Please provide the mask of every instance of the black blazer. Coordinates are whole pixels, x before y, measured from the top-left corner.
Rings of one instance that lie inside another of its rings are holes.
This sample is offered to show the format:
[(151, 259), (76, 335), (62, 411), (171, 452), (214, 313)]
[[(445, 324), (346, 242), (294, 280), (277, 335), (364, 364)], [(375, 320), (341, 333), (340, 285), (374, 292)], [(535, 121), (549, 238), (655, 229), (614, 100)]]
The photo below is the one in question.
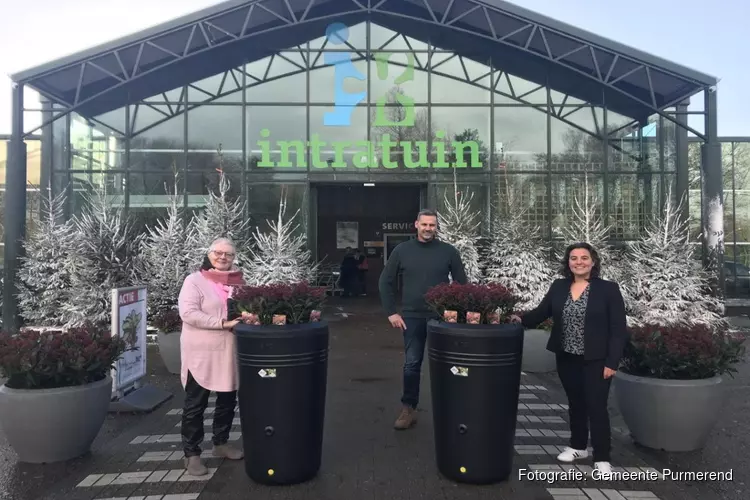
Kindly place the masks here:
[[(627, 328), (624, 301), (617, 283), (597, 278), (591, 278), (589, 285), (588, 299), (584, 329), (584, 359), (589, 360), (605, 360), (605, 366), (615, 370), (617, 369), (629, 336)], [(563, 336), (562, 321), (563, 308), (569, 294), (572, 279), (557, 279), (551, 285), (546, 295), (537, 307), (523, 315), (522, 324), (527, 328), (533, 328), (551, 317), (554, 325), (546, 348), (553, 352), (562, 352), (562, 340)]]

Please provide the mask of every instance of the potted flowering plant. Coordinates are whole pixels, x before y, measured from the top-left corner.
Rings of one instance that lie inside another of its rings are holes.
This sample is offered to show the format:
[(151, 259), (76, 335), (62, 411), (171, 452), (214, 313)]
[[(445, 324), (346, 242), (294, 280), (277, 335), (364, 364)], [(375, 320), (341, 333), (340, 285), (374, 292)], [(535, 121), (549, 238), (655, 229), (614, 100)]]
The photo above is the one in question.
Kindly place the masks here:
[(157, 329), (157, 336), (159, 353), (168, 371), (173, 374), (180, 374), (181, 366), (181, 354), (180, 339), (182, 326), (182, 322), (178, 308), (160, 309), (151, 319), (151, 323), (153, 327)]
[(245, 459), (246, 474), (253, 480), (263, 484), (292, 484), (309, 480), (317, 474), (321, 463), (327, 380), (329, 333), (328, 323), (321, 318), (321, 309), (326, 297), (325, 288), (312, 286), (304, 281), (300, 282), (237, 287), (227, 308), (238, 313), (230, 316), (237, 317), (244, 313), (244, 321), (235, 326), (234, 331), (237, 344), (240, 384), (238, 395), (244, 447), (255, 451)]
[(690, 451), (700, 449), (704, 446), (722, 411), (724, 399), (723, 375), (736, 373), (734, 365), (744, 359), (743, 338), (730, 332), (724, 324), (715, 328), (704, 324), (681, 325), (666, 325), (645, 324), (630, 329), (631, 339), (625, 349), (621, 365), (615, 376), (615, 390), (619, 408), (634, 440), (647, 447), (669, 451)]
[(111, 370), (118, 359), (128, 348), (123, 338), (111, 336), (109, 330), (88, 324), (68, 329), (25, 329), (16, 334), (0, 333), (0, 372), (9, 379), (0, 389), (0, 426), (4, 430), (10, 444), (22, 462), (41, 463), (64, 461), (87, 453), (100, 430), (108, 411), (112, 390)]
[(509, 323), (511, 314), (517, 299), (507, 288), (499, 284), (489, 284), (485, 285), (473, 284), (461, 284), (454, 282), (436, 285), (428, 290), (425, 296), (425, 301), (439, 316), (445, 322), (467, 324), (494, 324)]
[(513, 468), (514, 441), (519, 399), (524, 332), (522, 324), (510, 322), (518, 298), (510, 290), (499, 284), (461, 284), (455, 283), (436, 285), (426, 292), (425, 301), (439, 317), (427, 323), (427, 335), (437, 466), (443, 475), (457, 481), (484, 484), (506, 480)]

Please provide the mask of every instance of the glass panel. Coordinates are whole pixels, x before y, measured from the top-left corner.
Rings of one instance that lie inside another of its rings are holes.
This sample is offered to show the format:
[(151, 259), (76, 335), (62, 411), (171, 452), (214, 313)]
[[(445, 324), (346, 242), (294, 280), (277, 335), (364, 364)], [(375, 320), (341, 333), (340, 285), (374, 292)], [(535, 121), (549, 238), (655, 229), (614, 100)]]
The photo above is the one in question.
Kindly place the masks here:
[[(355, 60), (359, 57), (355, 54), (346, 54), (338, 52), (329, 52), (325, 53), (311, 52), (311, 63), (317, 65), (309, 71), (310, 85), (310, 102), (317, 103), (337, 103), (350, 106), (367, 102), (367, 86), (368, 66), (365, 60)], [(345, 56), (350, 57), (355, 61), (351, 65), (341, 66), (339, 70), (334, 66), (326, 66)], [(342, 79), (341, 83), (343, 96), (336, 97), (337, 77)], [(297, 90), (290, 90), (290, 93), (298, 93), (304, 99), (306, 95), (305, 87)], [(357, 99), (356, 94), (360, 94)]]
[(376, 61), (369, 62), (370, 78), (370, 103), (374, 104), (388, 102), (389, 92), (396, 87), (401, 89), (406, 99), (403, 103), (426, 103), (428, 99), (428, 73), (422, 70), (411, 53), (394, 53), (381, 52), (372, 54)]
[[(205, 105), (188, 111), (188, 151), (187, 162), (188, 170), (212, 172), (220, 168), (226, 172), (238, 172), (242, 170), (242, 108), (238, 106), (217, 106)], [(188, 182), (195, 182), (196, 177), (192, 175), (188, 177)], [(187, 189), (195, 189), (190, 185)]]
[[(476, 183), (459, 183), (456, 185), (449, 183), (443, 183), (435, 184), (436, 208), (438, 212), (445, 211), (447, 203), (454, 203), (454, 185), (457, 188), (456, 193), (465, 199), (471, 198), (470, 205), (472, 213), (478, 214), (475, 223), (481, 223), (488, 217), (487, 204), (487, 185)], [(482, 225), (477, 231), (487, 230), (486, 225)]]
[(501, 70), (495, 72), (493, 80), (496, 94), (494, 98), (495, 104), (509, 104), (518, 103), (540, 105), (547, 105), (547, 92), (546, 87), (540, 85), (510, 74)]
[[(480, 172), (488, 169), (491, 140), (490, 133), (490, 107), (444, 107), (432, 106), (431, 126), (440, 140), (440, 134), (444, 132), (446, 159), (451, 165), (455, 164), (458, 168), (459, 175)], [(437, 161), (440, 157), (438, 148), (433, 146), (433, 154)], [(460, 149), (457, 143), (461, 143)]]
[[(601, 176), (595, 175), (562, 175), (552, 174), (552, 225), (554, 238), (566, 238), (565, 228), (572, 229), (575, 223), (574, 214), (578, 209), (576, 203), (576, 199), (584, 210), (588, 199), (588, 208), (596, 218), (602, 217), (603, 189), (603, 180)], [(588, 198), (586, 196), (586, 184), (588, 188)]]
[[(395, 105), (370, 109), (369, 118), (371, 126), (371, 139), (375, 163), (378, 167), (370, 172), (374, 174), (382, 174), (400, 172), (423, 173), (422, 168), (430, 165), (428, 140), (435, 138), (435, 126), (430, 127), (428, 121), (428, 108), (421, 106), (406, 107)], [(389, 103), (397, 102), (395, 92)], [(408, 166), (404, 157), (411, 158)], [(406, 151), (412, 153), (405, 157)]]
[(86, 120), (73, 112), (71, 121), (70, 132), (71, 166), (72, 170), (82, 170), (105, 171), (115, 169), (123, 169), (124, 151), (123, 137), (110, 129)]
[(690, 235), (692, 241), (699, 241), (702, 234), (701, 218), (702, 204), (702, 186), (701, 163), (701, 143), (697, 142), (691, 142), (688, 146), (689, 184), (689, 197)]
[(258, 228), (262, 232), (267, 232), (269, 228), (268, 221), (276, 222), (278, 216), (280, 199), (282, 195), (286, 196), (286, 208), (284, 220), (289, 220), (296, 214), (295, 223), (296, 229), (294, 235), (306, 235), (309, 212), (309, 205), (307, 184), (297, 183), (251, 183), (247, 186), (249, 211), (253, 226)]
[[(639, 127), (631, 128), (622, 128), (610, 135), (608, 142), (608, 158), (609, 162), (608, 169), (611, 172), (636, 172), (641, 170), (642, 163), (641, 160), (643, 143), (648, 140), (647, 134), (651, 127), (647, 125), (641, 129), (639, 134)], [(642, 164), (647, 167), (650, 163), (645, 162)]]
[(491, 99), (489, 90), (491, 83), (490, 68), (486, 65), (456, 55), (436, 54), (432, 58), (431, 68), (433, 72), (431, 84), (431, 103), (484, 103), (489, 104)]
[(528, 107), (494, 107), (494, 143), (495, 161), (494, 170), (517, 171), (515, 170), (532, 171), (536, 170), (547, 171), (547, 115), (544, 110)]
[(603, 142), (591, 132), (597, 130), (594, 107), (585, 107), (580, 109), (572, 109), (564, 108), (562, 115), (573, 124), (565, 123), (560, 119), (553, 117), (551, 121), (551, 146), (552, 158), (551, 165), (552, 171), (565, 172), (591, 171), (595, 172), (603, 170)]
[(80, 214), (86, 203), (86, 197), (91, 195), (94, 191), (99, 189), (106, 190), (106, 194), (108, 202), (111, 207), (124, 206), (125, 178), (124, 174), (81, 173), (80, 173), (74, 172), (71, 176), (71, 187), (72, 195), (70, 200), (71, 208), (71, 215)]
[(523, 219), (529, 226), (538, 228), (540, 236), (544, 238), (549, 238), (549, 221), (548, 217), (549, 201), (547, 189), (547, 176), (542, 174), (513, 174), (493, 174), (493, 188), (492, 205), (496, 210), (511, 208), (522, 212)]
[[(207, 170), (199, 172), (189, 172), (186, 181), (186, 189), (188, 196), (188, 207), (192, 209), (200, 209), (204, 207), (210, 192), (220, 197), (219, 186), (219, 173), (214, 170)], [(225, 174), (229, 184), (226, 199), (231, 202), (239, 199), (242, 195), (242, 183), (241, 172), (231, 171), (226, 171)]]
[(282, 170), (290, 172), (296, 170), (302, 171), (306, 170), (307, 160), (307, 110), (305, 106), (247, 106), (247, 145), (248, 165), (250, 170)]
[[(374, 163), (367, 140), (367, 106), (349, 107), (338, 107), (336, 115), (329, 115), (330, 109), (327, 107), (315, 106), (310, 108), (310, 170), (361, 171)], [(325, 124), (326, 116), (346, 117), (346, 124), (342, 126), (330, 126)]]
[(609, 223), (612, 230), (609, 236), (614, 239), (627, 240), (639, 238), (649, 215), (658, 207), (659, 199), (659, 176), (650, 175), (613, 175), (609, 177), (608, 206)]
[[(307, 72), (301, 72), (296, 74), (291, 74), (278, 79), (267, 81), (260, 80), (260, 81), (247, 77), (246, 100), (248, 104), (284, 103), (289, 102), (306, 102), (307, 98)], [(311, 75), (315, 73), (311, 71)]]

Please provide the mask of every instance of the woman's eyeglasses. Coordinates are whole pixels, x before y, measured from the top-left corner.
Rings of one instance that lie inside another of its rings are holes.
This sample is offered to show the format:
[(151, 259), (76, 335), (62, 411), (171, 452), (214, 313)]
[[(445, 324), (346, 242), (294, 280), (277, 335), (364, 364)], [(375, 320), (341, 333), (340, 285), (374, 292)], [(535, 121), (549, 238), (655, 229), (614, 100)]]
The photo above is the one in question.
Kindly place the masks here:
[(230, 258), (230, 259), (235, 257), (235, 253), (225, 252), (213, 250), (212, 252), (218, 257), (223, 257)]

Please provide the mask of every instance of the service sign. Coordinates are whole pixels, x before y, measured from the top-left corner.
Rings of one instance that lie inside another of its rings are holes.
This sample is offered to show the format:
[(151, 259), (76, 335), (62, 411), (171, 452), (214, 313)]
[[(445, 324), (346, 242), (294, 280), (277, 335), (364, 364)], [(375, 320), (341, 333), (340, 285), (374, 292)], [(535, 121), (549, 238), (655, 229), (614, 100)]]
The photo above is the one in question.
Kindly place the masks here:
[(112, 333), (124, 339), (129, 349), (135, 347), (135, 350), (126, 351), (116, 363), (113, 375), (113, 392), (121, 391), (146, 375), (147, 335), (147, 290), (144, 286), (116, 289), (112, 290)]

